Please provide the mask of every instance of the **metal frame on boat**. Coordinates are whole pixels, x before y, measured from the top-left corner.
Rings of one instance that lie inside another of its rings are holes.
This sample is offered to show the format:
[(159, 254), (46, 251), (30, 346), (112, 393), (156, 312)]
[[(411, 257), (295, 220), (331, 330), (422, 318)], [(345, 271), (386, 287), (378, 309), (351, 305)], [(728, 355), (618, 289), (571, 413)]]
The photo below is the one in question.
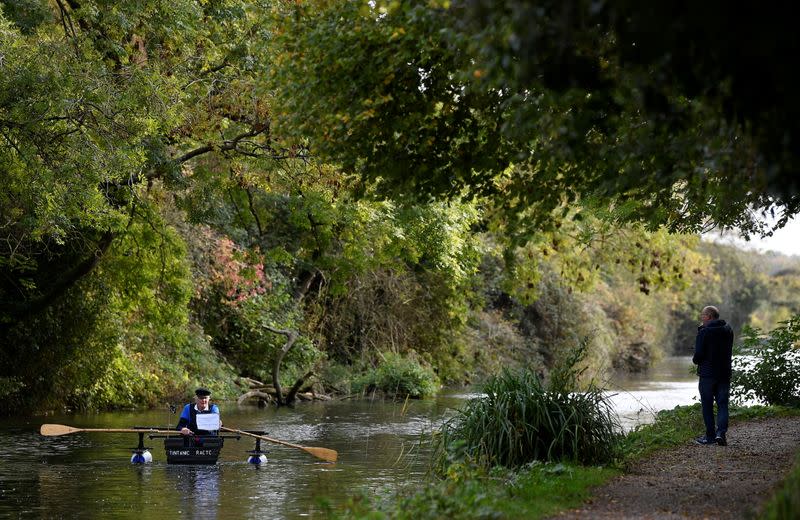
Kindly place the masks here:
[[(211, 465), (216, 464), (226, 438), (240, 439), (242, 435), (234, 434), (204, 435), (190, 435), (186, 436), (178, 434), (170, 435), (147, 433), (155, 428), (149, 427), (133, 427), (144, 431), (138, 432), (139, 442), (137, 447), (133, 448), (132, 463), (147, 463), (152, 461), (152, 455), (149, 447), (144, 447), (144, 435), (147, 434), (149, 439), (164, 439), (164, 449), (168, 464), (190, 464)], [(249, 464), (260, 464), (266, 462), (265, 452), (261, 449), (261, 439), (256, 439), (255, 449), (250, 451)], [(245, 431), (254, 435), (263, 435), (265, 431)]]

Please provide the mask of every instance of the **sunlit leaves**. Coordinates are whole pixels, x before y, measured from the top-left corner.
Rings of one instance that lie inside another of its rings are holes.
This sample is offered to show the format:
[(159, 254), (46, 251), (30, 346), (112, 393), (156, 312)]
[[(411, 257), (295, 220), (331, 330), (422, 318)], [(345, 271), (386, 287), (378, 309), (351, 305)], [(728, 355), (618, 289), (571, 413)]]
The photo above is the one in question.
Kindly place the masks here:
[[(97, 255), (93, 236), (105, 232), (122, 233), (139, 203), (143, 205), (147, 179), (162, 179), (173, 187), (184, 186), (194, 169), (180, 165), (195, 156), (215, 151), (215, 141), (233, 153), (263, 149), (258, 138), (267, 110), (254, 93), (253, 78), (259, 62), (248, 52), (245, 35), (255, 23), (254, 15), (237, 2), (212, 2), (146, 0), (124, 3), (100, 1), (53, 5), (51, 18), (42, 18), (34, 34), (21, 34), (13, 23), (0, 18), (0, 165), (5, 180), (0, 213), (8, 234), (8, 268), (56, 260), (67, 250), (76, 257)], [(232, 140), (241, 135), (255, 136), (247, 144)], [(36, 292), (28, 291), (23, 300)]]
[[(157, 96), (141, 82), (138, 74), (111, 74), (75, 53), (75, 49), (43, 31), (35, 38), (24, 38), (4, 22), (0, 32), (0, 51), (3, 55), (0, 78), (0, 170), (3, 174), (3, 202), (0, 212), (8, 235), (2, 254), (26, 263), (48, 261), (48, 255), (92, 253), (94, 231), (119, 231), (127, 220), (123, 207), (136, 196), (128, 182), (140, 173), (145, 162), (139, 139), (153, 128), (150, 120), (158, 111), (148, 105)], [(67, 269), (69, 260), (61, 268)]]
[(707, 268), (707, 260), (695, 251), (698, 240), (696, 236), (670, 234), (664, 227), (651, 232), (640, 225), (630, 224), (622, 226), (611, 224), (591, 213), (585, 211), (580, 219), (571, 218), (562, 220), (558, 226), (550, 231), (537, 234), (535, 238), (514, 250), (514, 262), (509, 265), (511, 276), (507, 281), (509, 293), (528, 303), (537, 300), (542, 265), (546, 264), (558, 274), (564, 284), (578, 290), (593, 290), (598, 283), (627, 278), (627, 284), (635, 284), (642, 293), (649, 294), (653, 291), (666, 289), (680, 291), (690, 283), (690, 272)]

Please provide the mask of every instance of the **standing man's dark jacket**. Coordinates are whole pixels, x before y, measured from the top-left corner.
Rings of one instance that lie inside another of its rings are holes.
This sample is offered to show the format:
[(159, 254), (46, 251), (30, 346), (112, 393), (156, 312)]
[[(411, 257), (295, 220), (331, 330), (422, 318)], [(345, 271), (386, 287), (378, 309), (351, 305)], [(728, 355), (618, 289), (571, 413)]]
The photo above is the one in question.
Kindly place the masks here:
[(723, 320), (717, 319), (708, 322), (698, 328), (693, 359), (693, 363), (698, 365), (698, 377), (706, 377), (729, 382), (731, 375), (731, 364), (733, 340), (734, 336), (731, 327)]

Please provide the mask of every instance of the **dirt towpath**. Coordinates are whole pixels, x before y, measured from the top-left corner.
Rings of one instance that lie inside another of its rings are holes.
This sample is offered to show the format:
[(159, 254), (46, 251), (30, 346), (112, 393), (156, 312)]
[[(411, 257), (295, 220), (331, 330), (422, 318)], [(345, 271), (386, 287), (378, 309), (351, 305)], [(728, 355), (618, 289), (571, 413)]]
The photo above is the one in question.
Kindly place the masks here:
[(554, 517), (560, 520), (571, 519), (752, 519), (788, 473), (800, 448), (800, 416), (764, 419), (732, 424), (728, 434), (728, 446), (702, 446), (693, 443), (659, 452), (637, 463), (630, 471), (595, 490), (594, 497), (580, 508)]

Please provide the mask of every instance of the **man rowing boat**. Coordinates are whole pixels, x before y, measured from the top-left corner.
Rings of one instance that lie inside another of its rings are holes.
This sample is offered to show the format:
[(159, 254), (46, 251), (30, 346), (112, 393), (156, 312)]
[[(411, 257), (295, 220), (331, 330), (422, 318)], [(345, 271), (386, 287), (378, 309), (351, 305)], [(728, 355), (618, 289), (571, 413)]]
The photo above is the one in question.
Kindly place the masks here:
[(186, 404), (182, 412), (176, 429), (183, 435), (217, 435), (219, 429), (221, 425), (219, 408), (214, 404), (210, 403), (211, 392), (204, 388), (198, 388), (195, 392), (195, 403)]

